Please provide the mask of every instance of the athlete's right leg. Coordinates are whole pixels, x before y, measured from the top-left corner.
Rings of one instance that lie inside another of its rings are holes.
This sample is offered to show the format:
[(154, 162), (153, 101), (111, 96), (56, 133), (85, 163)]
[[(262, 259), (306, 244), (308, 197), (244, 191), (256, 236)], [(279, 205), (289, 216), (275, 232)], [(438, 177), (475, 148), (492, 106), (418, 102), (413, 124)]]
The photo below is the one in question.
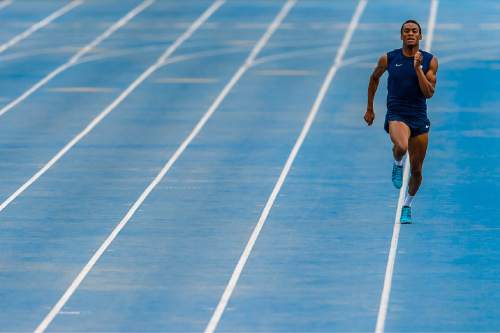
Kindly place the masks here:
[(388, 130), (391, 140), (393, 143), (393, 150), (394, 162), (392, 172), (392, 181), (394, 186), (398, 189), (400, 189), (402, 185), (403, 171), (403, 163), (402, 159), (406, 153), (408, 149), (408, 144), (411, 132), (409, 127), (403, 122), (399, 121), (389, 121), (386, 129)]
[(409, 127), (404, 122), (400, 121), (389, 121), (389, 133), (391, 140), (393, 143), (393, 156), (396, 161), (401, 161), (408, 149), (409, 140), (411, 132)]

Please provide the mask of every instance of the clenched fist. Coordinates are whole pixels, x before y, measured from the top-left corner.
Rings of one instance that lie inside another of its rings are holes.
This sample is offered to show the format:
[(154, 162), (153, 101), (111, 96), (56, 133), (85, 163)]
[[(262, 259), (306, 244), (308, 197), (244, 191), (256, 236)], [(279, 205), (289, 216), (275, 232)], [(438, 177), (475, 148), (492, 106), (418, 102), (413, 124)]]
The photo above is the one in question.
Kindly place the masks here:
[(417, 51), (417, 52), (414, 57), (414, 68), (417, 69), (421, 67), (422, 65), (423, 60), (423, 56), (422, 56), (421, 52)]
[(366, 113), (365, 113), (364, 118), (365, 122), (369, 125), (367, 126), (371, 126), (375, 118), (375, 114), (373, 110), (374, 109), (367, 109)]

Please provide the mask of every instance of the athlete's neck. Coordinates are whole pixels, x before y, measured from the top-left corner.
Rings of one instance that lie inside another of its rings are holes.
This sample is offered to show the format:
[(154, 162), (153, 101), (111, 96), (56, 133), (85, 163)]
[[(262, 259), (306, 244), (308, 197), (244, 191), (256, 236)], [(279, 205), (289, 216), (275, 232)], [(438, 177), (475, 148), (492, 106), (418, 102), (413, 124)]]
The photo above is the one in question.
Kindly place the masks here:
[(416, 45), (407, 46), (409, 45), (403, 45), (402, 51), (404, 56), (409, 57), (414, 57), (415, 55), (419, 50), (419, 46), (418, 44)]

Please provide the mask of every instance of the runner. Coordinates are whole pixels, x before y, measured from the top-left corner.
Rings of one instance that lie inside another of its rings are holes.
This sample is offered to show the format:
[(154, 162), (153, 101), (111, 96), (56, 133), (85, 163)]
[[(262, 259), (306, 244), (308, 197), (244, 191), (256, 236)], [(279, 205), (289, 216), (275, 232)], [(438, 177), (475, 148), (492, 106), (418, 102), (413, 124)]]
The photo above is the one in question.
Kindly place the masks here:
[(395, 187), (399, 189), (402, 185), (403, 165), (403, 158), (408, 150), (410, 161), (410, 176), (409, 185), (401, 213), (400, 223), (412, 223), (411, 208), (413, 199), (419, 188), (422, 181), (422, 167), (428, 144), (428, 133), (430, 129), (430, 122), (427, 116), (427, 110), (426, 99), (432, 97), (435, 91), (438, 62), (436, 57), (429, 53), (419, 49), (419, 43), (422, 38), (421, 28), (418, 22), (414, 20), (408, 20), (401, 26), (401, 38), (404, 47), (389, 52), (381, 56), (370, 78), (368, 89), (368, 103), (364, 119), (369, 126), (373, 123), (375, 116), (373, 102), (380, 78), (387, 69), (389, 73), (388, 80), (387, 111), (384, 125), (384, 129), (389, 133), (393, 146), (394, 163), (392, 173), (392, 181)]

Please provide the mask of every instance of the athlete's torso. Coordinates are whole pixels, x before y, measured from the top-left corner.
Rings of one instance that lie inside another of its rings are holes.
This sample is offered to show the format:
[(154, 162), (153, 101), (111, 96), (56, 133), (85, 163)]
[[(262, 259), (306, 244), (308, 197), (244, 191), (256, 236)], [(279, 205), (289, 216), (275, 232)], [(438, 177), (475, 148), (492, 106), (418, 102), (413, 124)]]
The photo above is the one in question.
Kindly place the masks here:
[[(427, 110), (426, 99), (420, 89), (416, 72), (414, 66), (414, 57), (407, 57), (403, 55), (402, 49), (397, 49), (387, 53), (388, 65), (388, 87), (387, 104), (388, 112), (412, 116), (423, 116), (427, 117), (426, 110)], [(427, 74), (433, 54), (420, 50), (423, 57), (422, 66), (423, 72)]]

